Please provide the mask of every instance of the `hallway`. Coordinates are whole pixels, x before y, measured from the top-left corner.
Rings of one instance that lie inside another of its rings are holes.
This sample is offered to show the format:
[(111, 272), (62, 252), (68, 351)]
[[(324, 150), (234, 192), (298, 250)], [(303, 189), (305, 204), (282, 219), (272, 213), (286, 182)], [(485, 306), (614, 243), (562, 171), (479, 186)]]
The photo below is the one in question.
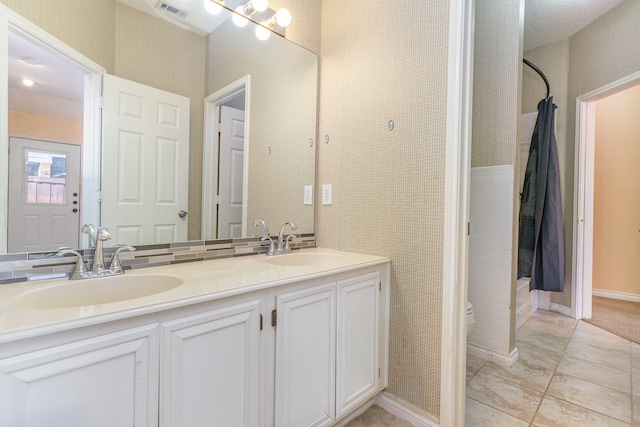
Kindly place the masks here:
[(640, 426), (640, 346), (582, 321), (577, 321), (557, 313), (539, 310), (516, 332), (516, 345), (519, 349), (520, 359), (513, 367), (508, 368), (473, 357), (467, 357), (467, 382), (466, 425), (470, 427), (504, 427), (597, 426)]

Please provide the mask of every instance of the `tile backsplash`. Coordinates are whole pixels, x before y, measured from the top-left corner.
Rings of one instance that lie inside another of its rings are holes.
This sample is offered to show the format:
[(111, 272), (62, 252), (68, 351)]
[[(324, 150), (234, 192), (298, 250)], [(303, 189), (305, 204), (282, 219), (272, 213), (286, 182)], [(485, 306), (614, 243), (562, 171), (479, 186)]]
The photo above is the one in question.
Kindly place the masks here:
[[(266, 253), (269, 244), (253, 237), (235, 239), (203, 241), (191, 241), (187, 242), (136, 246), (136, 252), (120, 252), (120, 258), (124, 269), (145, 268), (180, 263), (201, 261)], [(73, 269), (76, 260), (76, 256), (57, 257), (53, 251), (0, 255), (0, 285), (4, 284), (57, 277), (62, 277), (69, 274)], [(315, 247), (316, 241), (314, 234), (303, 234), (291, 241), (292, 250)], [(89, 266), (93, 258), (93, 249), (85, 249), (79, 251)], [(110, 261), (114, 248), (105, 248), (105, 265)]]

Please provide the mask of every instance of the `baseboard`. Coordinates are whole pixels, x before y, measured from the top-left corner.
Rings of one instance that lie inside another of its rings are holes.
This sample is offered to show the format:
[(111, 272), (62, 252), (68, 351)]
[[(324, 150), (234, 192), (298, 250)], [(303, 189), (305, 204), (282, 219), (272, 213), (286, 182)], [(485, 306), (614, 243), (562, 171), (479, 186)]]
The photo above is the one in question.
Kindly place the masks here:
[(519, 359), (518, 349), (514, 348), (512, 352), (508, 355), (501, 354), (489, 349), (469, 343), (467, 343), (467, 353), (480, 358), (484, 360), (490, 361), (502, 366), (510, 367), (514, 365)]
[(573, 317), (571, 312), (571, 308), (557, 303), (551, 303), (549, 308), (549, 312), (550, 311), (558, 312), (564, 315), (569, 317)]
[(392, 395), (387, 392), (383, 392), (377, 396), (375, 404), (390, 413), (396, 417), (405, 421), (416, 427), (439, 427), (439, 421), (428, 414), (414, 407)]
[(593, 289), (592, 291), (592, 295), (595, 296), (613, 299), (623, 300), (627, 301), (636, 302), (640, 302), (640, 295), (636, 294), (632, 294), (623, 292), (603, 290)]

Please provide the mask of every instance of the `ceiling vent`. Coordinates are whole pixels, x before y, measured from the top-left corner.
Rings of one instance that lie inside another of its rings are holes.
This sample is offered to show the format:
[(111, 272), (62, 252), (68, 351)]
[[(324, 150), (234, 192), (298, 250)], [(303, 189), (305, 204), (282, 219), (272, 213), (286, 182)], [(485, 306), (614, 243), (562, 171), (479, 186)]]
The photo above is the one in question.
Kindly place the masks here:
[(190, 12), (179, 8), (174, 6), (163, 0), (159, 0), (155, 5), (155, 7), (168, 13), (174, 16), (185, 19)]

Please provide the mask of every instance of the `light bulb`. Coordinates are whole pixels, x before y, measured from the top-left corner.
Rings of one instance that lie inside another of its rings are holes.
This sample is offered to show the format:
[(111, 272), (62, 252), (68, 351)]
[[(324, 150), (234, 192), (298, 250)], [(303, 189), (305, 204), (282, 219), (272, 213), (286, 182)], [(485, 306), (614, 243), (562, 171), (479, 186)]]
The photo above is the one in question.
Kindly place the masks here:
[(34, 86), (35, 82), (35, 81), (32, 80), (27, 78), (22, 79), (23, 86), (24, 85), (30, 87)]
[(216, 2), (212, 0), (204, 0), (204, 7), (207, 12), (212, 15), (216, 15), (220, 13), (222, 9), (222, 6)]
[(242, 6), (238, 6), (235, 10), (237, 12), (232, 15), (232, 20), (235, 25), (239, 27), (243, 27), (247, 25), (248, 23), (248, 19), (244, 16), (243, 15), (243, 8)]
[(275, 16), (275, 20), (278, 26), (282, 27), (286, 27), (290, 24), (292, 20), (292, 16), (289, 10), (285, 8), (281, 8), (276, 12)]
[(251, 4), (254, 10), (258, 12), (260, 12), (265, 11), (268, 7), (268, 0), (251, 0)]
[(263, 41), (269, 39), (271, 34), (271, 31), (264, 27), (259, 25), (257, 25), (255, 30), (255, 34), (258, 39)]

